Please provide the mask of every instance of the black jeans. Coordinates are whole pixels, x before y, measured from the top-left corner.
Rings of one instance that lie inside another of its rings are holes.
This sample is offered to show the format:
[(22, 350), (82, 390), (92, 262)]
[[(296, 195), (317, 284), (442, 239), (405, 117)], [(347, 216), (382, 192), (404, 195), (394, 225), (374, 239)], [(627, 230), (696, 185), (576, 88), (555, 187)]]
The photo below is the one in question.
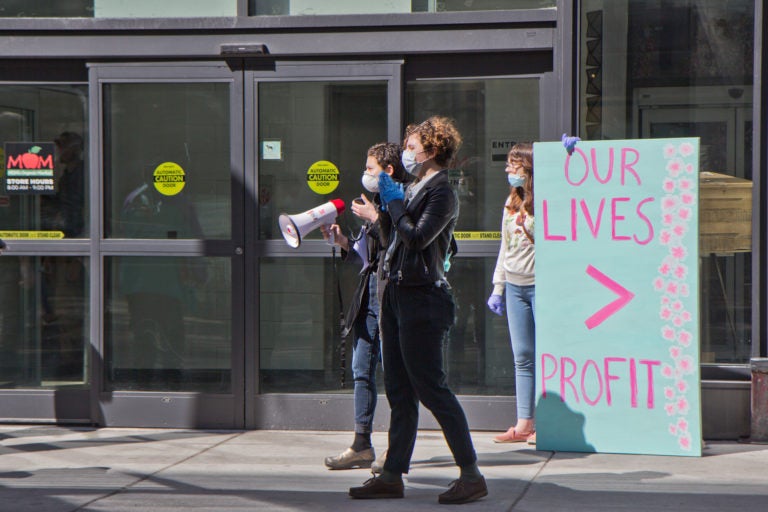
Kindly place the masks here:
[(455, 317), (455, 305), (450, 291), (445, 287), (433, 286), (405, 287), (389, 282), (385, 289), (380, 319), (385, 387), (391, 410), (388, 451), (384, 469), (396, 473), (408, 473), (417, 434), (419, 400), (433, 414), (440, 425), (446, 440), (458, 466), (462, 467), (475, 463), (477, 459), (465, 414), (457, 399), (447, 385), (443, 364), (442, 348), (445, 336)]

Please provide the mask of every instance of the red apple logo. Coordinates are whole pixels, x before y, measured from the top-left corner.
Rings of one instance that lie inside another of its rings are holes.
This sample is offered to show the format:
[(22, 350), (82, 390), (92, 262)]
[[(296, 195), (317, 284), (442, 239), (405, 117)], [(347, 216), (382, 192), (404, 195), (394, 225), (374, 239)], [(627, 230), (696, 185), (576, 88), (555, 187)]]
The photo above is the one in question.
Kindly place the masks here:
[(21, 155), (21, 160), (24, 168), (29, 169), (37, 169), (41, 168), (42, 164), (42, 159), (40, 155), (37, 154), (43, 149), (39, 146), (32, 146), (25, 154)]

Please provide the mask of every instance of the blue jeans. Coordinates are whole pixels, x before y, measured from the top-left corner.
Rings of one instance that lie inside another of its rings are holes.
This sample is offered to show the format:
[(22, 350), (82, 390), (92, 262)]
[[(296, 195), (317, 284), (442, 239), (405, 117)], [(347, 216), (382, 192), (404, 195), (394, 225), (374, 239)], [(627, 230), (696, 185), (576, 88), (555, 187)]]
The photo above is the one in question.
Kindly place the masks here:
[(475, 463), (477, 459), (464, 411), (452, 391), (448, 388), (443, 367), (443, 346), (446, 334), (455, 319), (455, 305), (449, 289), (432, 285), (409, 287), (389, 282), (385, 289), (381, 312), (381, 329), (385, 387), (391, 410), (388, 452), (384, 470), (400, 474), (408, 472), (417, 435), (419, 408), (419, 401), (432, 413), (439, 424), (458, 466), (463, 467)]
[(376, 370), (380, 357), (380, 348), (378, 318), (379, 308), (376, 276), (374, 272), (369, 279), (367, 308), (363, 306), (353, 327), (354, 339), (352, 361), (352, 370), (354, 387), (355, 432), (362, 434), (371, 433), (377, 399), (376, 378)]
[(521, 419), (533, 419), (535, 403), (535, 285), (519, 286), (510, 283), (506, 283), (505, 293), (507, 318), (515, 366), (515, 375), (517, 406), (517, 417)]

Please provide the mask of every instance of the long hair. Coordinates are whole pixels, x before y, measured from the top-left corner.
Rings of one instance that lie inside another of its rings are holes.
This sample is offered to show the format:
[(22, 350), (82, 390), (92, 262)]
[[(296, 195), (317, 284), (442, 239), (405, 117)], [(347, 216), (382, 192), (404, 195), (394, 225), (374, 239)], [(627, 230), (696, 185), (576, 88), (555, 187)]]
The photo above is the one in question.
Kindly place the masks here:
[(507, 159), (510, 162), (515, 162), (520, 163), (523, 167), (526, 178), (522, 187), (510, 187), (510, 194), (506, 207), (510, 213), (517, 213), (522, 209), (529, 215), (534, 216), (533, 175), (533, 150), (532, 143), (526, 142), (516, 143), (510, 150)]

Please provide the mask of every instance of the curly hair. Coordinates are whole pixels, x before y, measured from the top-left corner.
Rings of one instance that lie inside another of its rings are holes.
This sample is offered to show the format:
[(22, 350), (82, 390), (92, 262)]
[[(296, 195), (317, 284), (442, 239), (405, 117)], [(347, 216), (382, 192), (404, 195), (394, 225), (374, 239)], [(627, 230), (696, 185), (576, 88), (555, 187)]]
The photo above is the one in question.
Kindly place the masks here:
[(459, 149), (462, 143), (462, 138), (452, 119), (441, 116), (431, 116), (426, 120), (419, 124), (410, 124), (406, 129), (404, 141), (406, 141), (412, 135), (416, 134), (425, 151), (436, 150), (435, 161), (438, 165), (444, 166), (448, 165), (455, 156)]
[(529, 142), (521, 142), (515, 144), (510, 150), (507, 158), (508, 162), (519, 162), (523, 167), (526, 178), (523, 187), (511, 187), (507, 209), (512, 213), (520, 212), (521, 206), (527, 214), (534, 216), (533, 175), (533, 145)]
[(370, 147), (367, 152), (367, 157), (373, 157), (383, 170), (389, 165), (393, 166), (394, 172), (392, 177), (395, 181), (406, 182), (409, 175), (403, 166), (401, 158), (402, 153), (402, 149), (400, 145), (395, 143), (384, 142), (378, 143)]

